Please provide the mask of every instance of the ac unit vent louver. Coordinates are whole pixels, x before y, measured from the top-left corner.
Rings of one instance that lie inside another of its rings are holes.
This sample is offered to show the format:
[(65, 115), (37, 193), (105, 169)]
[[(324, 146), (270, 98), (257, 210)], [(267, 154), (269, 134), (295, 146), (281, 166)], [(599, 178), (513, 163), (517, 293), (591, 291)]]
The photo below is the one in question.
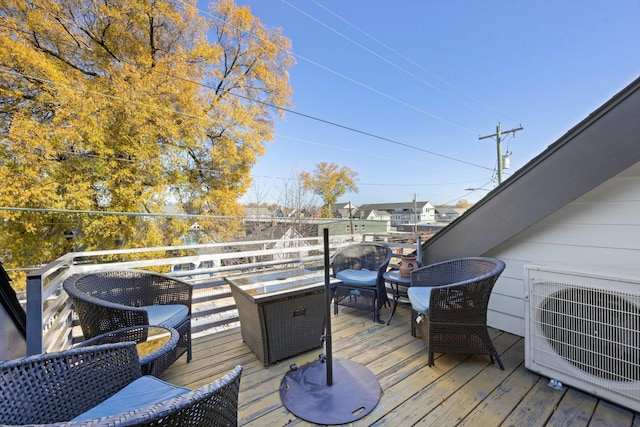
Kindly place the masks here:
[(528, 368), (541, 374), (636, 410), (640, 411), (640, 284), (633, 280), (599, 276), (537, 267), (525, 267), (526, 305), (525, 313), (526, 329), (525, 364)]

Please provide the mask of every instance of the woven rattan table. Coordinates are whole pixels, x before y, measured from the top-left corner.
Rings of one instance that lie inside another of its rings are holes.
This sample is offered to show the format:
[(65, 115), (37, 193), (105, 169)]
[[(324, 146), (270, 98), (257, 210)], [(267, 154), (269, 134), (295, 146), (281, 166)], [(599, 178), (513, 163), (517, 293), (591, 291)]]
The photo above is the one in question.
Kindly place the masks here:
[[(294, 269), (265, 273), (226, 277), (237, 306), (243, 340), (247, 345), (266, 366), (301, 353), (321, 346), (325, 326), (326, 310), (324, 270)], [(332, 283), (337, 281), (332, 278)]]
[(165, 357), (169, 351), (175, 348), (179, 339), (179, 333), (173, 328), (162, 326), (149, 326), (143, 325), (124, 328), (102, 334), (81, 342), (78, 347), (83, 346), (96, 345), (129, 341), (135, 341), (143, 375), (153, 375), (157, 376), (167, 369), (173, 360)]

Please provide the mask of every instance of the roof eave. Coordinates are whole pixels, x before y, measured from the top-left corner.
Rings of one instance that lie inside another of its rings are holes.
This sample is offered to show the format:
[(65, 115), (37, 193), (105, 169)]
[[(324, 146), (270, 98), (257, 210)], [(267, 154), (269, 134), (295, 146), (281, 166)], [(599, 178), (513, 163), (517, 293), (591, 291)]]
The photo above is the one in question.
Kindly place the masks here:
[(504, 241), (564, 206), (640, 160), (640, 144), (638, 140), (640, 133), (640, 78), (638, 78), (569, 131), (483, 198), (425, 244), (423, 263), (430, 263), (462, 256), (476, 256), (484, 254)]

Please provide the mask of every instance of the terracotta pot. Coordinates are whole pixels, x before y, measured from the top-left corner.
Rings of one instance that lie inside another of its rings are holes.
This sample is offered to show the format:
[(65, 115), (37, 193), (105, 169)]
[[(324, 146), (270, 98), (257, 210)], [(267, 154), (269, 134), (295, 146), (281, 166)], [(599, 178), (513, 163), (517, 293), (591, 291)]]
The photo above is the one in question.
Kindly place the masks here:
[(411, 271), (417, 268), (418, 264), (415, 256), (401, 256), (401, 263), (399, 267), (400, 277), (410, 277)]

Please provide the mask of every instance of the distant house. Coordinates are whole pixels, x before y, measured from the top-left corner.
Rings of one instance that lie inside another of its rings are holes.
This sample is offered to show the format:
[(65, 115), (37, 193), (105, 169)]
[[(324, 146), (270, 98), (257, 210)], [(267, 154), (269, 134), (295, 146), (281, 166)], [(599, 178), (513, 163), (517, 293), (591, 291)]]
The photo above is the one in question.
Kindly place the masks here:
[(431, 222), (427, 223), (425, 222), (423, 223), (419, 223), (416, 225), (411, 224), (397, 225), (396, 227), (396, 231), (401, 232), (412, 233), (416, 233), (422, 235), (422, 241), (424, 242), (440, 231), (446, 227), (450, 223), (444, 222)]
[(338, 218), (347, 219), (352, 218), (357, 210), (357, 206), (350, 202), (336, 202), (331, 206), (332, 212), (332, 218)]
[[(577, 272), (578, 277), (601, 276), (640, 278), (640, 78), (633, 82), (569, 131), (424, 244), (423, 265), (454, 258), (470, 256), (492, 256), (505, 260), (506, 268), (494, 288), (489, 307), (489, 325), (525, 337), (525, 265), (541, 266)], [(622, 281), (614, 281), (612, 287), (621, 291), (640, 292), (640, 285), (631, 285)]]
[(377, 233), (387, 233), (389, 230), (389, 226), (387, 222), (381, 221), (375, 221), (355, 219), (351, 221), (347, 221), (343, 220), (335, 221), (328, 219), (327, 222), (317, 224), (317, 233), (318, 237), (322, 237), (324, 228), (328, 228), (329, 232), (329, 235), (345, 235), (354, 234)]
[(403, 202), (393, 203), (371, 204), (360, 205), (356, 216), (369, 217), (366, 219), (371, 219), (371, 212), (379, 213), (384, 212), (389, 216), (390, 225), (393, 227), (403, 224), (413, 224), (423, 222), (435, 222), (435, 208), (429, 201), (423, 202), (418, 201), (416, 202)]
[(391, 222), (391, 215), (388, 211), (373, 209), (359, 209), (356, 215), (357, 218), (375, 221), (384, 221)]
[(245, 207), (243, 214), (245, 221), (252, 221), (270, 219), (274, 216), (272, 212), (268, 209), (263, 207)]
[(458, 208), (448, 208), (442, 212), (438, 213), (437, 217), (438, 221), (443, 222), (450, 222), (456, 219), (466, 211), (466, 209)]

